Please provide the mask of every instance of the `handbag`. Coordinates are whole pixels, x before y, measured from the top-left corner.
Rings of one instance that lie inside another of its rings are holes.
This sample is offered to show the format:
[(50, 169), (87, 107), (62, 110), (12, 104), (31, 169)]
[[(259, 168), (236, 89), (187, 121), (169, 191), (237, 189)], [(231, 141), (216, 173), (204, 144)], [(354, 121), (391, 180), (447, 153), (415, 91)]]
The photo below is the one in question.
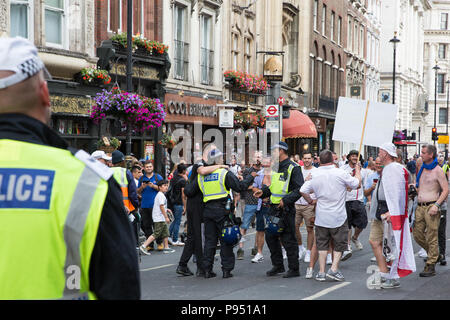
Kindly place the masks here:
[(380, 187), (382, 177), (380, 175), (380, 180), (378, 181), (377, 192), (377, 208), (376, 213), (375, 215), (377, 219), (381, 221), (381, 215), (386, 213), (388, 210), (387, 202), (383, 200), (378, 200), (379, 198), (379, 185)]

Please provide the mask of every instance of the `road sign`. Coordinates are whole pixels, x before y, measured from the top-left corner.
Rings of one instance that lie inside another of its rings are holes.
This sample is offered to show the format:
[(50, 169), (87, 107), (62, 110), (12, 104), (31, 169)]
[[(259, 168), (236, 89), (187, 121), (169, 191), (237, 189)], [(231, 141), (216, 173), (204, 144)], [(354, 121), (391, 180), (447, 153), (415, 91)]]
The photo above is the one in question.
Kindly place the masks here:
[(277, 121), (266, 121), (266, 131), (269, 133), (279, 132), (279, 122)]
[(439, 135), (438, 138), (438, 144), (449, 144), (449, 136), (447, 135)]
[(278, 117), (279, 115), (279, 106), (275, 105), (266, 105), (265, 110), (265, 114), (266, 118), (271, 118)]
[(279, 97), (277, 100), (278, 105), (284, 105), (285, 101), (286, 100), (282, 97)]

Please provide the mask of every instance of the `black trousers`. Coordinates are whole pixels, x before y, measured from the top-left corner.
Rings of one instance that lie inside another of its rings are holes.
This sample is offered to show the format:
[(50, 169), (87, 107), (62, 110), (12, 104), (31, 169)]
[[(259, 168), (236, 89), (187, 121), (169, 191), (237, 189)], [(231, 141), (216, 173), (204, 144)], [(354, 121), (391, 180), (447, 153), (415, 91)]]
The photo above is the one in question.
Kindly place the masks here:
[[(153, 208), (141, 208), (141, 215), (142, 219), (141, 228), (142, 229), (144, 233), (146, 238), (150, 237), (153, 233), (153, 226), (154, 222), (153, 221), (152, 214)], [(157, 239), (156, 240), (157, 244), (161, 244), (163, 239), (159, 238)]]
[(446, 249), (446, 216), (447, 212), (446, 210), (440, 212), (441, 216), (440, 218), (440, 222), (438, 230), (438, 237), (439, 253), (445, 255)]
[[(286, 207), (283, 216), (283, 220), (285, 227), (283, 232), (279, 235), (275, 235), (266, 231), (265, 234), (265, 239), (271, 254), (271, 262), (274, 267), (284, 267), (281, 244), (285, 248), (288, 260), (288, 266), (290, 270), (299, 271), (299, 253), (295, 230), (295, 208)], [(273, 211), (276, 206), (272, 205), (269, 211), (269, 215), (273, 215)]]
[(185, 244), (179, 263), (180, 266), (186, 266), (193, 254), (197, 255), (196, 256), (197, 262), (197, 270), (203, 270), (203, 249), (202, 242), (201, 225), (203, 221), (203, 206), (201, 203), (196, 206), (190, 205), (188, 202), (187, 209), (187, 238)]
[[(213, 267), (217, 243), (220, 238), (223, 225), (228, 215), (225, 209), (220, 207), (204, 207), (204, 233), (205, 241), (204, 246), (203, 265), (204, 271), (212, 271)], [(235, 256), (233, 250), (233, 246), (225, 243), (221, 241), (220, 254), (222, 266), (222, 270), (233, 270), (235, 265)]]

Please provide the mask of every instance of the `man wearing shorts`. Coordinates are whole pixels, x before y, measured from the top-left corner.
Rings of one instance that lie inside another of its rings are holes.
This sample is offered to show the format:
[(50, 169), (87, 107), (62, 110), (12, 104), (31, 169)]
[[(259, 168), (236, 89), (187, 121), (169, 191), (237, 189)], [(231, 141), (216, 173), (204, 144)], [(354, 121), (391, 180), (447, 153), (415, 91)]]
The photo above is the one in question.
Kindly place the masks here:
[[(314, 225), (311, 220), (315, 217), (314, 205), (309, 205), (302, 196), (295, 204), (296, 212), (295, 223), (296, 237), (298, 242), (299, 248), (299, 261), (304, 257), (304, 262), (309, 263), (310, 261), (311, 251), (313, 243), (314, 237)], [(304, 153), (302, 158), (304, 165), (302, 168), (303, 177), (305, 181), (314, 171), (319, 170), (312, 165), (313, 161), (312, 154), (310, 153)], [(302, 237), (300, 231), (300, 226), (304, 220), (306, 226), (307, 232), (307, 246), (305, 249), (302, 243)], [(312, 194), (309, 196), (314, 200), (317, 198)]]
[[(362, 250), (363, 246), (358, 239), (361, 232), (366, 228), (368, 223), (367, 214), (364, 203), (364, 193), (363, 189), (364, 177), (362, 183), (357, 189), (347, 189), (346, 200), (346, 208), (349, 231), (348, 236), (348, 249), (343, 254), (342, 261), (344, 261), (351, 257), (352, 251), (351, 242), (353, 242), (358, 250)], [(354, 177), (356, 165), (358, 162), (358, 151), (352, 150), (348, 155), (348, 164), (343, 166), (342, 169)], [(355, 230), (352, 237), (352, 226)]]
[[(300, 189), (300, 193), (310, 205), (316, 204), (315, 221), (315, 229), (316, 243), (319, 254), (319, 272), (316, 276), (316, 280), (324, 282), (327, 278), (336, 281), (344, 281), (344, 277), (338, 268), (342, 253), (347, 247), (348, 241), (347, 237), (348, 231), (347, 214), (345, 208), (345, 203), (347, 188), (356, 189), (361, 183), (360, 163), (356, 164), (354, 177), (345, 171), (335, 167), (333, 160), (333, 156), (331, 150), (325, 150), (320, 153), (320, 167), (314, 173), (313, 179), (306, 181)], [(326, 258), (330, 240), (334, 241), (333, 261), (331, 267), (325, 275)], [(312, 200), (310, 196), (311, 192), (315, 194), (317, 200)]]

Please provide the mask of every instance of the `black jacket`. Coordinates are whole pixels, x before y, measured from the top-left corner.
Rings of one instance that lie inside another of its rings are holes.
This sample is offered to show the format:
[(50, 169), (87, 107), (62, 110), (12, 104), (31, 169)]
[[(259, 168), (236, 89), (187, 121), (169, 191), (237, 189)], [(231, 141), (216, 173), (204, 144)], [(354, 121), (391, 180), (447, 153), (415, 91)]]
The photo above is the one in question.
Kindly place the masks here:
[[(125, 213), (122, 198), (122, 191), (112, 176), (108, 181), (108, 191), (103, 208), (100, 221), (95, 244), (91, 258), (89, 275), (90, 289), (100, 299), (140, 299), (140, 290), (139, 269), (134, 237), (130, 223)], [(56, 132), (36, 119), (20, 114), (0, 114), (0, 139), (8, 139), (55, 147), (67, 150), (68, 145)]]
[[(286, 207), (293, 207), (295, 203), (301, 196), (299, 191), (304, 182), (304, 181), (300, 166), (297, 165), (293, 168), (288, 188), (289, 193), (282, 198), (283, 202)], [(288, 168), (290, 164), (294, 165), (296, 164), (288, 159), (286, 159), (279, 163), (278, 173), (287, 172)], [(263, 194), (262, 199), (272, 196), (269, 187), (264, 184), (262, 189)]]

